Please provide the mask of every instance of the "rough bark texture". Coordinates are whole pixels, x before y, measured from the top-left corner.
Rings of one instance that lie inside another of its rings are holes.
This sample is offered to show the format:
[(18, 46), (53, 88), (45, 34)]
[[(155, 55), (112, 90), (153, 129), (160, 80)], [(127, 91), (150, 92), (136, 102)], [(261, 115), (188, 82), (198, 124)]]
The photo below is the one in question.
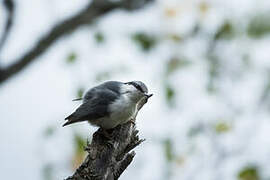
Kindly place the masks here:
[[(101, 128), (93, 134), (93, 136), (91, 144), (87, 143), (86, 152), (87, 150), (88, 154), (86, 158), (79, 168), (75, 172), (72, 176), (69, 177), (65, 180), (117, 180), (120, 176), (132, 161), (135, 155), (135, 151), (129, 152), (144, 141), (138, 137), (138, 130), (136, 130), (135, 124), (132, 122), (125, 123), (127, 124), (120, 125), (110, 131), (110, 138), (106, 137), (103, 132)], [(147, 102), (148, 98), (146, 98), (141, 101), (139, 108), (140, 110), (146, 102)]]

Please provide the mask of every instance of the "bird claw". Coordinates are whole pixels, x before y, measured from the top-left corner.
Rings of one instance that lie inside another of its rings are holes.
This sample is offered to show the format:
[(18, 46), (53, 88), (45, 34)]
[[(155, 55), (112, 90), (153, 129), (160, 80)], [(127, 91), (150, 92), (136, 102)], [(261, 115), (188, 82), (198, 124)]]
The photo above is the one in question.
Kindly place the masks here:
[(109, 148), (113, 148), (114, 144), (113, 139), (112, 133), (111, 135), (106, 129), (101, 128), (101, 132), (100, 132), (103, 137), (107, 139), (103, 141), (105, 141), (105, 145)]
[(106, 138), (110, 140), (112, 139), (112, 135), (106, 131), (106, 129), (101, 128), (101, 134)]
[(130, 121), (135, 127), (136, 124), (135, 119), (131, 119)]

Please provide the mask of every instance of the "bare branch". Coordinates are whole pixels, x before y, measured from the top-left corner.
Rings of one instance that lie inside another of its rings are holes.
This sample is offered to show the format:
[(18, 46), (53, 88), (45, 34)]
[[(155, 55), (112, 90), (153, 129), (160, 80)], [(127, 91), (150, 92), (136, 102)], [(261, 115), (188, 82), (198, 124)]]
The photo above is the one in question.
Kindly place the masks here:
[(37, 60), (36, 58), (41, 55), (56, 41), (66, 35), (73, 32), (77, 29), (83, 25), (90, 24), (98, 18), (116, 9), (122, 8), (128, 10), (134, 10), (142, 7), (149, 2), (153, 0), (124, 0), (120, 1), (98, 0), (94, 0), (93, 2), (88, 4), (86, 8), (74, 16), (60, 23), (53, 27), (51, 31), (38, 41), (36, 45), (22, 56), (18, 59), (13, 62), (16, 62), (4, 69), (0, 69), (0, 84), (4, 82), (8, 79), (21, 71), (26, 67), (33, 62)]
[(4, 0), (3, 3), (4, 3), (4, 7), (6, 8), (8, 16), (7, 19), (3, 34), (0, 40), (0, 52), (10, 32), (11, 27), (13, 23), (14, 17), (14, 4), (13, 0)]

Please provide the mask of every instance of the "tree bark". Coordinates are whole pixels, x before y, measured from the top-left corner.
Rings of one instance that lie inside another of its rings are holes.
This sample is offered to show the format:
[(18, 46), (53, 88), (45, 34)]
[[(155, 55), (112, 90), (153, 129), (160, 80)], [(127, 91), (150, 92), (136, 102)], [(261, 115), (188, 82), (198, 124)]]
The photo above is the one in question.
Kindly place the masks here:
[[(110, 131), (110, 138), (104, 135), (103, 131), (100, 127), (93, 135), (91, 144), (87, 142), (87, 147), (84, 149), (89, 153), (84, 161), (72, 176), (68, 177), (66, 180), (117, 180), (124, 171), (129, 165), (132, 161), (135, 155), (135, 151), (129, 152), (144, 141), (143, 139), (139, 139), (137, 130), (134, 122), (129, 121), (125, 124), (120, 125)], [(149, 98), (145, 98), (140, 101), (138, 109), (140, 110)]]

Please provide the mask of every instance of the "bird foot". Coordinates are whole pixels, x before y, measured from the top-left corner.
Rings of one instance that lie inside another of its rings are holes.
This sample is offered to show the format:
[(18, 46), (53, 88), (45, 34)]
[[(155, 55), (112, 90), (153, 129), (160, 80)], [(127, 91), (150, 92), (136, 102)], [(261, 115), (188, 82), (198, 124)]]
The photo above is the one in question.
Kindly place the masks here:
[(113, 138), (112, 134), (107, 131), (106, 129), (101, 128), (101, 135), (107, 139), (111, 140)]
[(135, 119), (131, 119), (130, 121), (135, 127), (136, 124)]

